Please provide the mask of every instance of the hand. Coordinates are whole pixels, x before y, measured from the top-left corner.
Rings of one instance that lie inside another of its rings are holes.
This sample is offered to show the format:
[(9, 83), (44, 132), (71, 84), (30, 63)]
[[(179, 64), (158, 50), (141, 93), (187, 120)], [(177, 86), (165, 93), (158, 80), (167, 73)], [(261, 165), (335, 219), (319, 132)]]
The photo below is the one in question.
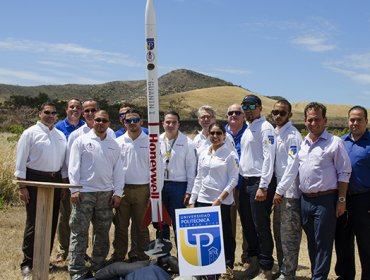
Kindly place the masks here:
[(196, 206), (193, 204), (189, 204), (185, 207), (190, 208), (194, 208)]
[(283, 197), (277, 193), (275, 193), (273, 200), (274, 205), (280, 205), (282, 201)]
[(19, 191), (19, 195), (20, 199), (26, 203), (27, 205), (29, 202), (30, 198), (28, 190), (25, 186), (24, 188), (20, 188)]
[(258, 188), (257, 192), (256, 193), (255, 200), (261, 202), (265, 201), (267, 197), (267, 189), (265, 190)]
[(183, 201), (185, 207), (186, 206), (189, 204), (189, 199), (190, 201), (191, 194), (187, 193), (185, 193)]
[(220, 200), (216, 199), (212, 204), (212, 206), (220, 206), (222, 203)]
[(344, 214), (346, 210), (346, 202), (337, 202), (336, 211), (336, 216), (337, 218)]
[(119, 208), (121, 200), (121, 197), (116, 195), (113, 195), (112, 198), (111, 205), (112, 203), (112, 208), (117, 208), (115, 209)]
[(81, 200), (80, 196), (80, 192), (74, 192), (76, 193), (72, 193), (71, 196), (71, 203), (74, 204), (79, 204)]

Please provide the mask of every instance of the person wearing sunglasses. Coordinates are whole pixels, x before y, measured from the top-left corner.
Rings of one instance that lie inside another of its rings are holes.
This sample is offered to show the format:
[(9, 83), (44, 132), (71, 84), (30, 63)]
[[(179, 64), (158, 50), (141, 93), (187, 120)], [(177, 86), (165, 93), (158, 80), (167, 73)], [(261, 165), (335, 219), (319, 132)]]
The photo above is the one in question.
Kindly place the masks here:
[[(370, 244), (369, 240), (370, 232), (370, 139), (370, 133), (367, 128), (368, 122), (368, 116), (367, 109), (361, 106), (357, 105), (349, 109), (348, 114), (348, 127), (350, 132), (342, 136), (345, 146), (350, 158), (352, 166), (352, 173), (350, 179), (346, 199), (347, 215), (343, 215), (337, 219), (335, 245), (337, 259), (335, 267), (335, 271), (339, 279), (369, 279), (370, 275)], [(356, 240), (361, 266), (361, 278), (356, 275), (354, 236)]]
[[(164, 171), (164, 183), (162, 191), (162, 201), (171, 218), (175, 239), (176, 243), (176, 228), (175, 209), (180, 209), (187, 206), (193, 186), (196, 173), (196, 153), (195, 148), (191, 139), (185, 135), (179, 130), (180, 122), (180, 117), (178, 113), (174, 111), (169, 111), (164, 114), (164, 118), (162, 124), (165, 132), (160, 135), (160, 147)], [(163, 223), (163, 238), (170, 240), (170, 230), (169, 225)]]
[[(58, 225), (57, 231), (58, 233), (58, 252), (55, 261), (57, 263), (63, 262), (67, 259), (70, 235), (69, 223), (69, 219), (71, 210), (70, 199), (70, 191), (67, 189), (62, 189), (62, 197), (60, 205), (60, 209)], [(56, 123), (55, 127), (64, 133), (68, 142), (69, 135), (74, 131), (86, 123), (80, 119), (82, 112), (82, 105), (80, 100), (75, 98), (71, 98), (67, 103), (66, 112), (66, 118)], [(65, 182), (68, 183), (68, 180)]]
[(91, 221), (94, 228), (94, 239), (91, 258), (91, 264), (90, 269), (95, 272), (103, 267), (110, 248), (109, 237), (109, 231), (111, 226), (113, 215), (113, 208), (118, 208), (120, 204), (125, 178), (119, 144), (113, 138), (108, 136), (107, 131), (110, 123), (109, 119), (109, 115), (105, 110), (100, 110), (95, 113), (93, 128), (87, 133), (76, 139), (72, 145), (68, 169), (70, 184), (81, 185), (82, 189), (75, 189), (71, 188), (71, 198), (72, 210), (70, 218), (71, 237), (70, 248), (70, 259), (68, 269), (72, 280), (84, 279), (88, 272), (85, 263), (85, 257), (87, 246), (89, 226)]
[(244, 277), (250, 279), (255, 277), (259, 274), (262, 279), (271, 279), (274, 260), (272, 256), (274, 246), (273, 241), (270, 224), (270, 217), (273, 197), (275, 192), (276, 184), (273, 178), (276, 143), (276, 139), (273, 126), (261, 115), (262, 107), (261, 99), (255, 95), (246, 95), (241, 104), (244, 114), (248, 126), (243, 135), (241, 141), (240, 174), (243, 177), (239, 192), (240, 217), (243, 229), (248, 245), (247, 253), (250, 260), (250, 264), (244, 273)]
[[(149, 165), (149, 136), (142, 131), (141, 126), (143, 122), (141, 112), (135, 109), (130, 109), (126, 112), (125, 123), (126, 133), (116, 139), (121, 151), (121, 156), (124, 162), (123, 171), (125, 174), (125, 180), (124, 193), (120, 205), (116, 210), (113, 220), (115, 227), (113, 245), (114, 250), (111, 258), (111, 262), (123, 261), (126, 257), (127, 252), (128, 252), (128, 262), (134, 262), (140, 260), (147, 260), (148, 256), (144, 253), (149, 243), (149, 232), (148, 228), (142, 226), (142, 221), (148, 205), (149, 197), (150, 166)], [(129, 253), (128, 250), (128, 229), (131, 221), (131, 239), (131, 247)]]
[[(121, 128), (115, 131), (115, 134), (117, 138), (121, 136), (126, 132), (125, 128), (125, 124), (124, 122), (126, 114), (129, 109), (131, 109), (130, 105), (126, 103), (123, 103), (120, 107), (118, 115), (119, 119), (119, 121), (122, 125)], [(143, 127), (141, 127), (142, 131), (147, 134), (149, 133), (148, 129)]]
[(282, 98), (275, 103), (271, 112), (273, 120), (276, 125), (275, 129), (277, 146), (276, 148), (275, 173), (277, 180), (277, 186), (274, 198), (274, 206), (273, 223), (279, 269), (279, 280), (286, 279), (294, 279), (298, 265), (298, 259), (302, 232), (301, 223), (300, 193), (299, 189), (298, 164), (299, 166), (298, 154), (302, 140), (301, 134), (293, 125), (290, 120), (292, 115), (290, 102)]
[[(241, 138), (244, 132), (247, 127), (247, 125), (245, 121), (243, 112), (242, 108), (240, 104), (233, 104), (228, 107), (226, 116), (227, 118), (227, 123), (225, 127), (227, 134), (231, 136), (234, 142), (235, 147), (239, 158), (240, 158), (240, 144)], [(241, 182), (241, 175), (238, 182), (238, 183), (234, 191), (234, 195), (235, 205), (231, 205), (231, 214), (233, 233), (235, 239), (237, 229), (236, 225), (237, 217), (237, 213), (239, 210), (239, 190)], [(247, 251), (247, 243), (243, 232), (243, 240), (242, 249), (241, 262), (244, 264), (248, 262)]]
[(330, 269), (337, 218), (343, 215), (346, 209), (346, 194), (351, 173), (351, 163), (343, 142), (340, 138), (329, 133), (326, 129), (327, 122), (326, 113), (326, 106), (317, 102), (312, 102), (307, 104), (304, 110), (304, 114), (305, 126), (309, 132), (302, 142), (301, 148), (298, 153), (299, 163), (299, 187), (302, 192), (301, 201), (301, 215), (302, 227), (306, 234), (312, 274), (311, 279), (327, 279)]
[(210, 124), (209, 130), (211, 145), (202, 151), (198, 161), (197, 174), (189, 203), (190, 207), (221, 206), (221, 213), (225, 254), (226, 266), (226, 274), (222, 275), (227, 279), (233, 279), (233, 272), (235, 257), (235, 250), (236, 246), (235, 239), (233, 235), (230, 214), (230, 210), (231, 206), (234, 202), (233, 191), (238, 182), (239, 166), (238, 156), (234, 148), (230, 149), (225, 143), (226, 133), (224, 126), (219, 123)]
[[(39, 121), (34, 125), (26, 129), (22, 134), (17, 144), (15, 175), (18, 180), (36, 181), (61, 183), (63, 178), (67, 178), (67, 173), (65, 169), (61, 170), (64, 165), (67, 143), (65, 135), (62, 132), (55, 128), (54, 124), (57, 119), (56, 105), (52, 103), (48, 102), (41, 105), (38, 113)], [(21, 273), (25, 278), (31, 275), (32, 271), (33, 261), (35, 230), (36, 204), (37, 198), (37, 187), (27, 186), (19, 189), (19, 195), (21, 200), (25, 203), (27, 215), (22, 247), (23, 255), (23, 259), (21, 263)], [(53, 212), (51, 224), (51, 250), (53, 247), (53, 243), (57, 225), (61, 190), (56, 188), (54, 192), (54, 196), (53, 209), (47, 209)]]

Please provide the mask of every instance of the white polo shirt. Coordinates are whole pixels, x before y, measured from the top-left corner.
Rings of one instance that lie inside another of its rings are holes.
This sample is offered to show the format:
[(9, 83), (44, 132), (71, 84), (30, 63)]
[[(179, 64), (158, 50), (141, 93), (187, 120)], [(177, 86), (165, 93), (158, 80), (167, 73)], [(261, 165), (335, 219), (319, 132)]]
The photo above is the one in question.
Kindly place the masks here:
[(195, 201), (206, 203), (213, 203), (221, 194), (225, 190), (229, 195), (221, 202), (226, 205), (230, 205), (234, 202), (233, 191), (238, 182), (239, 173), (238, 156), (236, 151), (229, 149), (225, 143), (212, 155), (210, 151), (211, 147), (205, 150), (203, 150), (199, 158), (198, 165), (197, 174), (189, 203), (194, 205)]
[(299, 163), (298, 154), (302, 142), (302, 138), (300, 132), (294, 127), (290, 121), (283, 126), (279, 129), (275, 127), (277, 145), (276, 149), (275, 170), (275, 174), (277, 178), (277, 186), (276, 193), (283, 196), (287, 198), (299, 198), (301, 194), (299, 187), (299, 180), (298, 173)]
[[(18, 142), (17, 146), (15, 176), (26, 180), (26, 172), (27, 168), (47, 172), (57, 172), (61, 170), (65, 160), (67, 143), (64, 134), (55, 127), (51, 130), (45, 125), (39, 121), (36, 124), (30, 127), (23, 132)], [(67, 178), (66, 168), (63, 168), (62, 173), (63, 178)]]
[[(169, 140), (165, 137), (165, 133), (160, 135), (160, 145), (163, 167), (164, 171), (164, 180), (166, 181), (187, 182), (187, 186), (186, 193), (190, 194), (195, 180), (197, 159), (196, 156), (196, 151), (192, 142), (193, 141), (178, 130), (178, 135), (176, 139)], [(168, 156), (168, 164), (166, 162)]]
[(83, 189), (75, 189), (71, 188), (71, 192), (97, 192), (114, 191), (114, 195), (121, 196), (123, 192), (123, 186), (125, 182), (125, 175), (123, 171), (123, 163), (120, 156), (120, 150), (118, 145), (115, 140), (107, 136), (103, 141), (95, 133), (93, 129), (86, 134), (80, 136), (72, 144), (68, 169), (68, 173), (70, 182), (72, 184), (82, 185)]
[(273, 175), (276, 145), (275, 133), (272, 125), (262, 116), (260, 118), (255, 120), (251, 123), (248, 123), (248, 126), (241, 139), (240, 174), (244, 177), (261, 177), (259, 188), (267, 188)]
[(140, 135), (134, 140), (130, 138), (128, 132), (119, 137), (115, 140), (118, 144), (120, 148), (121, 156), (123, 163), (123, 167), (125, 175), (125, 184), (149, 184), (150, 178), (149, 148), (149, 139), (148, 135), (141, 131)]

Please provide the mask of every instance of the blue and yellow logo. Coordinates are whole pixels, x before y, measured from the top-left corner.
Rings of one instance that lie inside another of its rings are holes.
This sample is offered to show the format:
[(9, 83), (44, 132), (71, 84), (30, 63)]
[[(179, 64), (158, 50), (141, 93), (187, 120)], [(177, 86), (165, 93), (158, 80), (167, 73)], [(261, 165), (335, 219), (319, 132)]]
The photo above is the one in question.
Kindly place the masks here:
[(273, 143), (274, 145), (274, 136), (272, 135), (268, 135), (268, 144), (272, 145)]
[(297, 146), (290, 146), (289, 151), (289, 155), (293, 155), (292, 156), (296, 155), (297, 151)]
[(220, 224), (218, 212), (207, 212), (205, 213), (179, 215), (180, 227), (180, 239), (182, 255), (189, 264), (196, 266), (206, 266), (211, 264), (219, 258), (221, 251), (221, 237)]

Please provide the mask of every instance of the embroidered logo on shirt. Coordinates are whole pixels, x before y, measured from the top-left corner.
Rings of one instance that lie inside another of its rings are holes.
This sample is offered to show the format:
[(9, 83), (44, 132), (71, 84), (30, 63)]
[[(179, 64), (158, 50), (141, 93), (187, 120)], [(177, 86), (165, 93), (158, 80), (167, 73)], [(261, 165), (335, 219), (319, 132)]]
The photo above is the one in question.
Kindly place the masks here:
[(239, 161), (236, 157), (234, 160), (234, 165), (237, 170), (239, 167)]
[(91, 150), (92, 152), (95, 148), (94, 144), (90, 143), (89, 142), (86, 146), (87, 151), (91, 152)]
[(274, 136), (272, 135), (268, 135), (268, 144), (272, 144), (270, 145), (274, 144)]
[(289, 151), (289, 155), (296, 155), (297, 151), (297, 146), (293, 145), (294, 146), (290, 146)]

